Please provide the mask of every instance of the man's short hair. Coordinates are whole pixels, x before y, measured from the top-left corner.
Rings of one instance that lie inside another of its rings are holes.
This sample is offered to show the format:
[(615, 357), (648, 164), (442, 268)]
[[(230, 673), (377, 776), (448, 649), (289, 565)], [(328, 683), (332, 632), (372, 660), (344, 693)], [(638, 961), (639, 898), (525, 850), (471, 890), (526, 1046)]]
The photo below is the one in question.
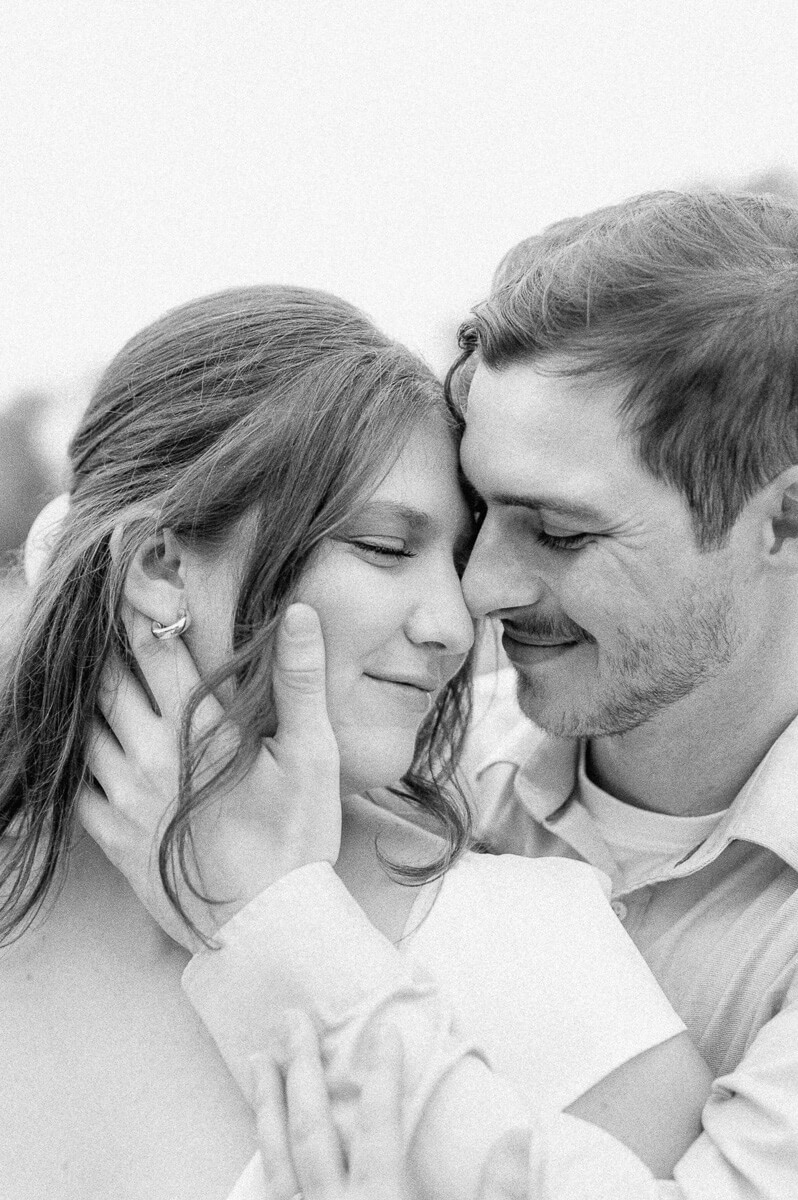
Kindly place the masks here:
[(565, 360), (567, 375), (602, 375), (629, 384), (620, 412), (643, 464), (653, 476), (679, 489), (691, 510), (698, 545), (707, 550), (722, 545), (747, 500), (798, 459), (798, 206), (777, 197), (742, 194), (657, 192), (557, 224), (514, 247), (500, 264), (491, 296), (459, 330), (462, 354), (449, 373), (448, 388), (467, 383), (476, 360), (495, 370), (519, 361)]

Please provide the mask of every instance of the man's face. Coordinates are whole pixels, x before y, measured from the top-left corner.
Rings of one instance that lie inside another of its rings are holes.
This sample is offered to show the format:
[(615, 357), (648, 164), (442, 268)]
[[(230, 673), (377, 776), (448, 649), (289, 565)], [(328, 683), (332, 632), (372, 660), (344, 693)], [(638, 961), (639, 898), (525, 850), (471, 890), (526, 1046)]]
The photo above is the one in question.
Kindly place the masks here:
[(503, 645), (519, 676), (519, 702), (529, 718), (559, 736), (598, 736), (628, 732), (736, 665), (751, 634), (753, 528), (740, 519), (723, 549), (701, 553), (697, 547), (687, 506), (677, 490), (654, 479), (636, 460), (633, 445), (622, 431), (616, 408), (625, 390), (619, 385), (546, 373), (539, 364), (518, 363), (494, 373), (480, 363), (471, 385), (461, 459), (465, 475), (488, 506), (462, 585), (473, 615), (498, 617), (504, 625)]

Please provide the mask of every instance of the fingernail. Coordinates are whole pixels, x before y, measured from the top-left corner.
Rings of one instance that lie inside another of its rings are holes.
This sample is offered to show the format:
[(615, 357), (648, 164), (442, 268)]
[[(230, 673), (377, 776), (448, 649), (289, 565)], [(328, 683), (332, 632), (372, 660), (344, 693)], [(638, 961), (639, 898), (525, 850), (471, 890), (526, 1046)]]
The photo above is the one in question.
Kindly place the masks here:
[(308, 605), (300, 603), (293, 603), (287, 610), (283, 619), (283, 628), (288, 635), (293, 638), (302, 638), (311, 636), (316, 630), (317, 617), (314, 610)]

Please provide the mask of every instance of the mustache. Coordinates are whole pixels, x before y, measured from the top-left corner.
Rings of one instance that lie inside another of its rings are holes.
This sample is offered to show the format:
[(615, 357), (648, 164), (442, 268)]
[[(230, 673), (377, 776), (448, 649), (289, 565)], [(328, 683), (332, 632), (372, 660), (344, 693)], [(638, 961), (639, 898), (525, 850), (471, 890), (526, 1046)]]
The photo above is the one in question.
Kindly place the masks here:
[(542, 614), (530, 614), (509, 619), (502, 619), (502, 625), (512, 638), (514, 634), (534, 640), (573, 642), (593, 642), (594, 640), (589, 633), (565, 617), (548, 617)]

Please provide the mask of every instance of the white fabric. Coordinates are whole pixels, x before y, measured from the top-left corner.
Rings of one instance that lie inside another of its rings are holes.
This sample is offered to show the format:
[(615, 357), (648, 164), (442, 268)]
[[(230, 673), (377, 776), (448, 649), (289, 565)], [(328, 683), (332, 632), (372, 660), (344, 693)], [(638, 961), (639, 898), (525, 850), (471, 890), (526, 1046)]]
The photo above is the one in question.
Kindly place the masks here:
[(704, 1131), (675, 1166), (673, 1184), (658, 1183), (657, 1196), (671, 1200), (779, 1200), (798, 1195), (798, 739), (798, 718), (779, 736), (707, 837), (685, 854), (680, 848), (649, 872), (637, 867), (633, 888), (622, 877), (605, 833), (577, 797), (578, 742), (546, 735), (523, 716), (516, 701), (514, 671), (478, 681), (474, 723), (464, 762), (465, 781), (476, 797), (486, 833), (495, 846), (531, 856), (575, 855), (602, 868), (613, 880), (615, 904), (625, 910), (624, 923), (716, 1077), (702, 1117)]
[(403, 946), (404, 952), (434, 976), (441, 996), (451, 1006), (459, 1030), (478, 1043), (493, 1069), (513, 1083), (534, 1108), (563, 1109), (623, 1062), (684, 1029), (643, 963), (641, 956), (619, 926), (596, 873), (566, 859), (529, 860), (515, 856), (469, 855), (448, 874), (428, 918)]
[(620, 875), (617, 882), (624, 890), (633, 889), (644, 880), (658, 873), (672, 862), (687, 857), (712, 834), (724, 816), (723, 811), (697, 816), (678, 816), (650, 811), (619, 800), (593, 782), (586, 772), (586, 742), (580, 745), (575, 797), (587, 810), (616, 861)]
[(261, 1156), (259, 1152), (252, 1159), (236, 1183), (226, 1200), (263, 1200), (267, 1195)]
[[(350, 1140), (361, 1067), (361, 1044), (371, 1021), (388, 1018), (403, 1034), (408, 1095), (405, 1122), (408, 1144), (419, 1122), (436, 1113), (441, 1127), (432, 1134), (440, 1189), (469, 1171), (478, 1176), (485, 1154), (501, 1133), (531, 1111), (535, 1114), (535, 1196), (595, 1197), (595, 1173), (590, 1193), (572, 1189), (593, 1170), (607, 1181), (607, 1196), (642, 1198), (653, 1183), (649, 1172), (627, 1149), (592, 1126), (556, 1113), (620, 1064), (684, 1029), (613, 915), (596, 872), (583, 864), (562, 859), (542, 860), (469, 855), (447, 875), (429, 912), (420, 899), (410, 916), (407, 935), (398, 951), (376, 932), (329, 868), (319, 863), (291, 874), (257, 898), (220, 931), (221, 950), (198, 955), (185, 970), (183, 987), (213, 1035), (234, 1075), (250, 1097), (249, 1056), (267, 1039), (270, 1020), (285, 1005), (310, 1010), (321, 1029), (335, 1115), (346, 1143)], [(470, 1086), (440, 1105), (441, 1081), (471, 1053)], [(230, 1200), (263, 1200), (262, 1175), (253, 1161)], [(500, 1073), (495, 1075), (473, 1056), (474, 1049)], [(581, 1158), (594, 1154), (588, 1174)]]

